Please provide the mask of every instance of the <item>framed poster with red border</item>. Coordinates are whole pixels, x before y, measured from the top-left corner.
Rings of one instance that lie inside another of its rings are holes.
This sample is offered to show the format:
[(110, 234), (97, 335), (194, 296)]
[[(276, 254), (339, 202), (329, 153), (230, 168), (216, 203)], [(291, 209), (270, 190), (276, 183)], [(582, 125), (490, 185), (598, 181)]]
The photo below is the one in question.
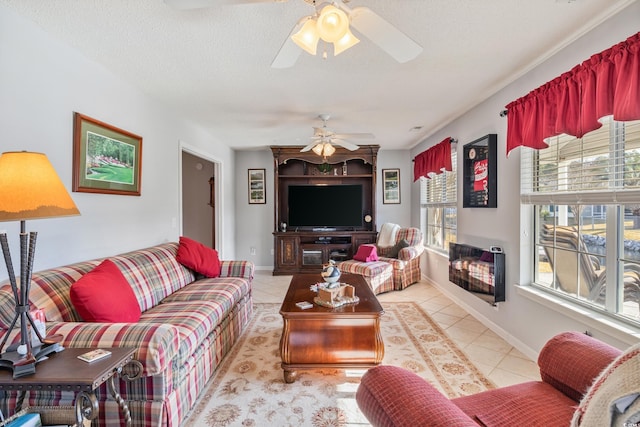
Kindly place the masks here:
[(497, 208), (497, 134), (488, 134), (463, 146), (463, 208), (472, 207), (493, 208)]

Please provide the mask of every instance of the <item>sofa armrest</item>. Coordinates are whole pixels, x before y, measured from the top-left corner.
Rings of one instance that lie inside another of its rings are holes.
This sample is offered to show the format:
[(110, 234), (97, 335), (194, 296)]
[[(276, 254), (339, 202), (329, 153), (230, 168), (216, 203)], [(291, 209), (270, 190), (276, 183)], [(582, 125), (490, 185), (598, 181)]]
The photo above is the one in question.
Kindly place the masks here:
[(379, 366), (368, 370), (362, 378), (356, 394), (356, 400), (360, 409), (374, 427), (453, 426), (479, 427), (478, 425), (459, 408), (425, 380), (412, 372), (398, 367), (390, 366)]
[(179, 335), (177, 330), (174, 326), (165, 324), (123, 323), (98, 323), (76, 322), (63, 322), (52, 324), (47, 324), (47, 334), (62, 334), (64, 338), (62, 346), (71, 348), (94, 347), (131, 347), (137, 349), (134, 358), (143, 364), (143, 376), (150, 376), (159, 374), (169, 369), (172, 359), (178, 356), (179, 342)]
[(423, 247), (421, 246), (408, 246), (410, 247), (403, 248), (399, 251), (398, 255), (398, 259), (401, 260), (405, 261), (409, 261), (420, 256), (421, 255), (423, 251)]
[(221, 261), (221, 270), (220, 277), (239, 277), (244, 278), (249, 280), (253, 280), (254, 274), (254, 264), (249, 261)]
[(542, 349), (538, 358), (538, 363), (542, 380), (553, 386), (575, 401), (579, 401), (593, 383), (595, 379), (622, 351), (585, 334), (571, 331), (559, 334), (548, 341)]

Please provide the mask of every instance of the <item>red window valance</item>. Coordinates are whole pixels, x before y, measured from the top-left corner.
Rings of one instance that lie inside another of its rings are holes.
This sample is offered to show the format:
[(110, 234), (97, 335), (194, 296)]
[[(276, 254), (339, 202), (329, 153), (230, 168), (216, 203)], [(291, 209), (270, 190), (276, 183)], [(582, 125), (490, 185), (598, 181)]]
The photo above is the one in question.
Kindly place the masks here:
[(640, 31), (626, 40), (602, 52), (597, 54), (560, 76), (507, 105), (508, 120), (507, 141), (507, 155), (513, 149), (519, 146), (541, 149), (548, 146), (544, 139), (564, 133), (580, 138), (585, 134), (602, 126), (598, 119), (611, 115), (618, 121), (640, 120)]
[(428, 178), (429, 173), (433, 173), (438, 174), (444, 171), (452, 171), (451, 150), (451, 142), (452, 138), (448, 137), (436, 145), (417, 155), (414, 160), (414, 182), (418, 180), (420, 177), (424, 177)]

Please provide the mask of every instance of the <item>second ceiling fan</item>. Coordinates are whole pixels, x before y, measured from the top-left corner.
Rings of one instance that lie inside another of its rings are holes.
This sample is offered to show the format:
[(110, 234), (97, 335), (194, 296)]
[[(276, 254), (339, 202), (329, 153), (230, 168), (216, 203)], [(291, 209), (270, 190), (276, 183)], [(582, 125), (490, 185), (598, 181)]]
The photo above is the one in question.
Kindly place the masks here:
[(323, 122), (323, 127), (314, 127), (314, 134), (311, 138), (312, 142), (300, 150), (304, 152), (311, 150), (324, 158), (331, 156), (335, 151), (334, 145), (341, 146), (348, 150), (352, 151), (357, 150), (359, 146), (346, 140), (349, 139), (373, 139), (374, 135), (370, 133), (335, 133), (327, 127), (327, 123), (330, 118), (330, 114), (321, 114), (318, 116)]

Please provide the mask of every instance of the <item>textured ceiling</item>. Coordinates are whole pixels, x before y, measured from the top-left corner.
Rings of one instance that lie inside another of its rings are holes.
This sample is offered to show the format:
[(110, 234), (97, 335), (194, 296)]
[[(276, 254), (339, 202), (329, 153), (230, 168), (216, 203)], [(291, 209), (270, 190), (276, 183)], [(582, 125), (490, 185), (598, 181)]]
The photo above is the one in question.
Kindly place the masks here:
[(274, 69), (269, 66), (288, 34), (300, 18), (313, 12), (313, 8), (302, 0), (240, 4), (232, 0), (217, 0), (215, 6), (194, 10), (176, 10), (157, 0), (0, 0), (1, 4), (34, 21), (46, 31), (75, 47), (156, 99), (210, 131), (215, 138), (236, 149), (248, 149), (276, 144), (289, 145), (306, 144), (313, 132), (312, 126), (321, 126), (318, 113), (332, 114), (328, 126), (336, 132), (371, 132), (383, 149), (408, 149), (509, 83), (557, 50), (633, 1), (625, 0), (351, 0), (348, 7), (367, 6), (420, 44), (425, 50), (415, 59), (401, 65), (363, 36), (360, 43), (337, 57), (313, 57), (303, 52), (295, 65), (286, 69)]

